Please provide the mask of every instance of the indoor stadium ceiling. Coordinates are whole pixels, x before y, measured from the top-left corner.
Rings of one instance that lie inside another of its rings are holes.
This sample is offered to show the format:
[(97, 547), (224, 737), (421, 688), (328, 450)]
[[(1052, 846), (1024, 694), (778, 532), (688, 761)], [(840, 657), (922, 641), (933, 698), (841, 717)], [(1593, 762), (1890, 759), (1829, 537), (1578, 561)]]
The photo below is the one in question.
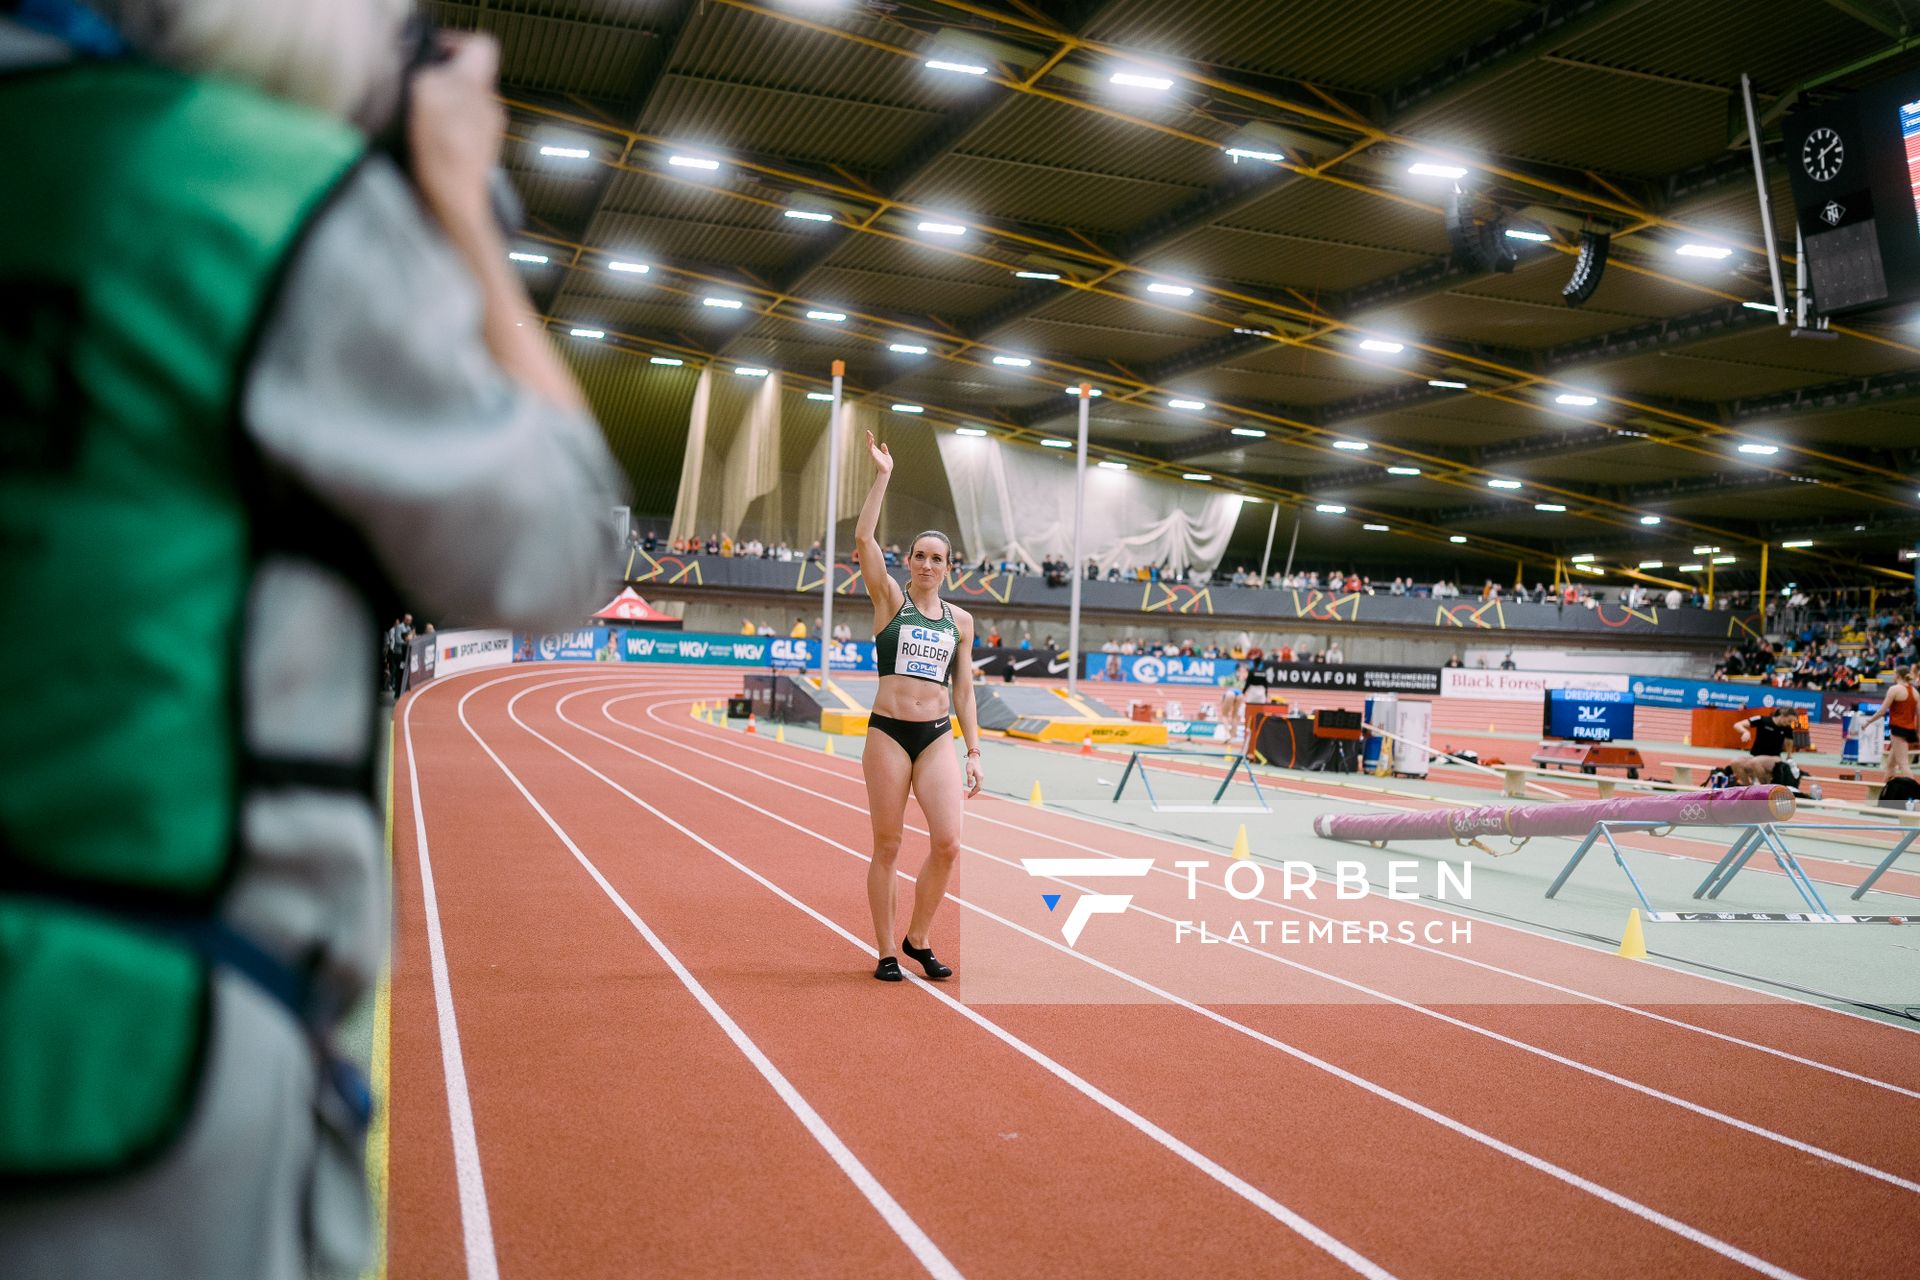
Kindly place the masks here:
[[(1097, 387), (1089, 434), (1095, 457), (1281, 502), (1283, 540), (1297, 508), (1307, 563), (1485, 567), (1590, 555), (1611, 564), (1728, 562), (1721, 572), (1750, 575), (1770, 543), (1777, 578), (1911, 580), (1896, 551), (1920, 538), (1920, 325), (1883, 315), (1796, 338), (1776, 319), (1740, 85), (1753, 80), (1784, 285), (1794, 289), (1794, 227), (1778, 119), (1920, 62), (1905, 0), (490, 0), (425, 6), (443, 26), (489, 30), (503, 45), (502, 93), (513, 113), (507, 161), (528, 206), (525, 277), (563, 345), (579, 327), (634, 365), (609, 384), (636, 405), (612, 435), (631, 465), (677, 471), (685, 403), (646, 381), (684, 379), (699, 364), (783, 370), (796, 395), (823, 387), (833, 358), (847, 360), (849, 395), (925, 407), (902, 430), (978, 426), (1026, 444), (1073, 433), (1077, 382)], [(1585, 232), (1611, 236), (1605, 272), (1584, 306), (1564, 299)], [(1515, 257), (1507, 272), (1455, 251), (1446, 216), (1457, 189), (1479, 243)]]

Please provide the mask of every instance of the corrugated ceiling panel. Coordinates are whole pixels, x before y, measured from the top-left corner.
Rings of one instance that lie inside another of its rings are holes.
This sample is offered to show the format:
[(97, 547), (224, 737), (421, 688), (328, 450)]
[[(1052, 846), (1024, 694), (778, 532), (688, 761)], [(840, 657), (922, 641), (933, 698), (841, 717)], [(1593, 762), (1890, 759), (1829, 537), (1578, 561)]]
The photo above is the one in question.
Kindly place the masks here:
[(435, 22), (456, 30), (483, 30), (493, 35), (501, 45), (501, 78), (506, 84), (527, 88), (582, 94), (617, 101), (629, 98), (637, 89), (648, 60), (658, 50), (652, 28), (676, 6), (657, 0), (651, 3), (610, 7), (597, 11), (606, 21), (589, 21), (567, 13), (581, 6), (524, 6), (526, 12), (503, 4), (431, 4), (427, 10)]
[(951, 321), (986, 311), (1014, 291), (999, 280), (1011, 277), (996, 275), (993, 283), (947, 279), (936, 275), (919, 278), (831, 266), (811, 272), (806, 287), (807, 297), (824, 305), (850, 307), (864, 312), (908, 316), (939, 315)]
[(1096, 233), (1122, 232), (1178, 207), (1200, 193), (1197, 188), (1158, 181), (962, 154), (946, 156), (900, 194), (920, 206), (997, 219), (1076, 228)]
[(1496, 30), (1520, 16), (1512, 4), (1487, 0), (1411, 8), (1402, 0), (1291, 0), (1284, 5), (1267, 0), (1220, 0), (1170, 5), (1161, 0), (1123, 0), (1104, 9), (1087, 31), (1090, 38), (1132, 49), (1151, 50), (1160, 56), (1290, 77), (1371, 92), (1385, 92), (1441, 60), (1447, 53)]
[(1624, 21), (1612, 23), (1560, 50), (1570, 57), (1638, 71), (1715, 84), (1736, 92), (1742, 72), (1750, 74), (1761, 91), (1775, 91), (1884, 47), (1890, 39), (1849, 15), (1844, 5), (1794, 0), (1688, 0), (1685, 4), (1663, 3), (1643, 6)]
[(589, 236), (592, 243), (618, 253), (632, 253), (644, 262), (653, 254), (695, 266), (705, 264), (724, 272), (731, 268), (759, 272), (771, 271), (790, 260), (803, 247), (794, 236), (779, 230), (657, 216), (642, 216), (621, 212), (604, 212), (595, 220)]
[[(1622, 326), (1623, 316), (1590, 307), (1570, 309), (1557, 299), (1553, 303), (1504, 300), (1462, 291), (1429, 296), (1398, 306), (1367, 312), (1367, 328), (1395, 333), (1410, 339), (1438, 342), (1473, 342), (1524, 349), (1548, 346), (1594, 336)], [(1629, 323), (1639, 317), (1623, 317)]]
[(720, 148), (876, 171), (896, 163), (928, 130), (938, 126), (939, 114), (922, 109), (872, 104), (806, 90), (767, 86), (744, 86), (674, 73), (658, 88), (639, 131)]
[[(1029, 97), (998, 112), (965, 140), (967, 154), (1005, 158), (1069, 169), (1093, 167), (1090, 160), (1106, 171), (1196, 187), (1212, 185), (1222, 179), (1223, 152), (1075, 106)], [(1225, 139), (1232, 131), (1222, 126), (1188, 126), (1188, 132)]]
[(669, 514), (673, 510), (685, 447), (696, 373), (688, 368), (661, 368), (628, 354), (576, 342), (562, 343), (560, 349), (582, 386), (615, 455), (632, 486), (634, 511), (645, 514)]
[[(932, 76), (915, 59), (905, 58), (824, 33), (730, 7), (714, 5), (683, 34), (672, 61), (673, 69), (751, 85), (769, 85), (940, 112), (978, 86), (953, 84), (958, 77)], [(891, 44), (909, 44), (897, 27), (881, 31), (857, 11), (801, 15), (865, 32)]]
[(1399, 250), (1333, 244), (1280, 231), (1257, 231), (1232, 227), (1215, 227), (1193, 234), (1162, 252), (1140, 260), (1143, 266), (1177, 275), (1191, 274), (1214, 280), (1243, 282), (1270, 289), (1343, 290), (1388, 276), (1424, 260), (1425, 255)]
[(1442, 214), (1409, 206), (1396, 200), (1325, 182), (1304, 181), (1291, 184), (1251, 207), (1221, 221), (1222, 226), (1322, 240), (1330, 244), (1369, 247), (1435, 256), (1447, 254), (1449, 247)]

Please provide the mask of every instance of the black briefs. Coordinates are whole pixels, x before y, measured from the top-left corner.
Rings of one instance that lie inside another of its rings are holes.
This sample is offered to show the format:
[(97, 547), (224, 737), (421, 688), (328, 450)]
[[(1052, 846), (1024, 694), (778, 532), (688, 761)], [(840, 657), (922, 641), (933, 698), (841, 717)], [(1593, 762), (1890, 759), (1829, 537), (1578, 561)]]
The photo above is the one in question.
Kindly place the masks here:
[(931, 721), (908, 721), (875, 713), (869, 716), (869, 729), (884, 734), (898, 743), (912, 761), (916, 761), (927, 747), (951, 734), (952, 728), (950, 715)]

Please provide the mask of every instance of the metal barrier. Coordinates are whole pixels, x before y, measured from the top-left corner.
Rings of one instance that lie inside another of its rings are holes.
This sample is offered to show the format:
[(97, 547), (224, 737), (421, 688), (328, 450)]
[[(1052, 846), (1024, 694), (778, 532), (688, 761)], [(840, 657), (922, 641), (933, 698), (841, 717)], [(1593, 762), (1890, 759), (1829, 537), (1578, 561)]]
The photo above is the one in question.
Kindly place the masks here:
[[(1197, 752), (1175, 748), (1135, 748), (1114, 791), (1113, 802), (1118, 803), (1129, 780), (1137, 773), (1155, 812), (1272, 813), (1246, 753), (1225, 753)], [(1231, 762), (1227, 772), (1209, 803), (1200, 805), (1162, 805), (1154, 794), (1149, 774), (1141, 758), (1154, 755), (1206, 759), (1218, 759)], [(1257, 806), (1221, 805), (1220, 801), (1233, 781), (1234, 777), (1243, 767), (1258, 802)]]

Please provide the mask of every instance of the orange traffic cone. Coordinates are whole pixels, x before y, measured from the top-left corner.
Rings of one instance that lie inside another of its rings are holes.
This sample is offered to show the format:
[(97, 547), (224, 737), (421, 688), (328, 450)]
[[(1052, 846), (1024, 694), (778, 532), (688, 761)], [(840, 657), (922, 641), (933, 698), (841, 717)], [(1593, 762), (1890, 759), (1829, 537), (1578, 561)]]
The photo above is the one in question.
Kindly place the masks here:
[(750, 712), (745, 730), (745, 734), (754, 735), (758, 734), (754, 714)]
[(1089, 756), (1093, 754), (1091, 734), (1086, 734), (1083, 738), (1078, 754), (1085, 756)]

